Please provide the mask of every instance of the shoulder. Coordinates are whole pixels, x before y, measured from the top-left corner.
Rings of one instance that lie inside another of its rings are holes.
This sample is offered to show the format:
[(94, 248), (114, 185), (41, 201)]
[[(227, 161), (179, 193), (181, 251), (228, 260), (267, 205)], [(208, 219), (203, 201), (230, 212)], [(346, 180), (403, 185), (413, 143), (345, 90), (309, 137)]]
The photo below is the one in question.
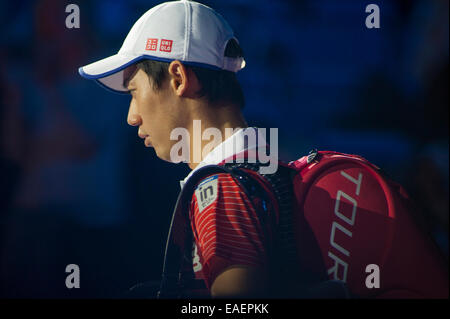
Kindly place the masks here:
[(227, 173), (218, 173), (216, 174), (210, 175), (202, 179), (197, 185), (195, 189), (197, 190), (204, 189), (209, 187), (228, 186), (239, 186), (239, 184), (231, 174)]
[(219, 173), (207, 177), (202, 180), (196, 187), (192, 197), (192, 202), (193, 204), (197, 203), (200, 211), (201, 211), (208, 206), (213, 203), (219, 201), (224, 201), (233, 197), (242, 197), (243, 193), (240, 185), (231, 174), (225, 173)]

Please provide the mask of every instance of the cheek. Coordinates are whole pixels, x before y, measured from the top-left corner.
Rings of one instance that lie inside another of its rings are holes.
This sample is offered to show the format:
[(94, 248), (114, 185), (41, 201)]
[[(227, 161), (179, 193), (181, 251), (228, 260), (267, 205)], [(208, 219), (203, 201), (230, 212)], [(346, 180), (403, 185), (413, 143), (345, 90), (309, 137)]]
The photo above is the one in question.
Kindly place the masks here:
[(136, 94), (136, 100), (143, 123), (144, 131), (151, 136), (155, 144), (165, 144), (170, 143), (170, 134), (174, 128), (180, 126), (180, 115), (176, 110), (176, 105), (174, 105), (167, 94), (156, 94), (152, 91), (146, 89), (145, 92), (142, 91)]
[(136, 95), (136, 101), (142, 121), (142, 125), (145, 133), (149, 134), (154, 140), (160, 140), (168, 135), (165, 131), (168, 125), (167, 121), (164, 117), (165, 115), (162, 109), (162, 106), (156, 97), (148, 94)]
[(153, 115), (154, 111), (152, 109), (153, 102), (147, 95), (143, 94), (137, 94), (135, 99), (137, 106), (138, 111), (143, 121), (143, 125), (145, 126), (149, 125), (147, 123), (151, 121), (154, 116)]

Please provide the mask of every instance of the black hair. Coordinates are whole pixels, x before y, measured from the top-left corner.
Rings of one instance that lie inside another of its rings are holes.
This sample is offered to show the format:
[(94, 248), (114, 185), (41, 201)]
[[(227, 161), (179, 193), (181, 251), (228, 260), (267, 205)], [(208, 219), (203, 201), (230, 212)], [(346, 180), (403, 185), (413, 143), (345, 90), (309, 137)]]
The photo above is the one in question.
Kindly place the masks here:
[[(215, 70), (202, 67), (185, 65), (194, 72), (201, 86), (201, 90), (197, 93), (202, 97), (207, 98), (210, 103), (227, 102), (243, 108), (245, 104), (245, 98), (241, 87), (234, 72), (223, 70)], [(162, 84), (168, 76), (168, 72), (169, 62), (165, 62), (150, 60), (144, 60), (136, 64), (137, 68), (144, 70), (151, 80), (152, 85), (155, 90), (160, 89)], [(232, 58), (243, 57), (243, 51), (235, 39), (231, 39), (226, 45), (224, 56)]]

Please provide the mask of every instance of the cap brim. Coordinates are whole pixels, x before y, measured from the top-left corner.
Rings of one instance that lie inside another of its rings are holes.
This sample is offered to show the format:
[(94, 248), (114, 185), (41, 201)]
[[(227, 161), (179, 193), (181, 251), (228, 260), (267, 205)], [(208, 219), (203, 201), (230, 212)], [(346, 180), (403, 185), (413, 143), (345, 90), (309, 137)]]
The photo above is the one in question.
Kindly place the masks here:
[[(79, 68), (79, 74), (86, 79), (96, 80), (96, 82), (106, 89), (116, 93), (126, 94), (129, 91), (125, 85), (124, 70), (131, 65), (145, 59), (164, 62), (171, 62), (173, 59), (162, 58), (148, 55), (130, 56), (119, 54), (117, 54)], [(232, 72), (237, 72), (245, 67), (245, 60), (241, 57), (239, 58), (225, 58), (225, 65), (223, 69)], [(194, 62), (188, 62), (184, 61), (185, 64), (194, 66), (198, 66), (215, 70), (220, 70), (219, 67), (202, 63)]]
[(124, 69), (138, 61), (141, 57), (121, 55), (117, 54), (79, 68), (79, 73), (82, 77), (95, 80), (102, 86), (117, 93), (127, 93), (128, 89), (124, 85)]

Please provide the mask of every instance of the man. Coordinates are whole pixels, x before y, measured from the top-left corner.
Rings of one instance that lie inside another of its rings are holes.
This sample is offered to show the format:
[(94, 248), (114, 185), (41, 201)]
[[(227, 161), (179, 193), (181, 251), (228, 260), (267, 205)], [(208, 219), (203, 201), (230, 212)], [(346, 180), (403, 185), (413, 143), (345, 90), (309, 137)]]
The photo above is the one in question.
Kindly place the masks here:
[[(145, 146), (154, 148), (158, 157), (171, 162), (185, 161), (193, 171), (208, 164), (218, 164), (238, 154), (248, 157), (250, 153), (266, 148), (265, 141), (251, 142), (250, 135), (260, 135), (255, 128), (248, 128), (241, 111), (244, 105), (244, 97), (235, 73), (245, 67), (242, 51), (228, 23), (211, 8), (192, 1), (174, 1), (161, 4), (146, 12), (132, 27), (118, 54), (80, 68), (80, 73), (83, 77), (96, 80), (103, 86), (114, 91), (131, 94), (127, 123), (138, 128), (138, 134), (144, 141)], [(198, 191), (193, 196), (189, 214), (194, 238), (194, 243), (192, 267), (196, 277), (203, 280), (212, 297), (240, 297), (265, 296), (269, 288), (269, 267), (270, 225), (263, 225), (257, 217), (260, 203), (247, 197), (237, 182), (228, 174), (216, 174), (199, 184), (210, 186), (211, 192), (207, 202)], [(225, 141), (215, 138), (210, 142), (207, 138), (208, 128), (214, 128)], [(177, 138), (181, 135), (188, 138), (180, 146)], [(190, 178), (192, 172), (182, 183), (182, 186)], [(195, 131), (201, 123), (200, 133)], [(272, 206), (268, 213), (274, 214)], [(186, 134), (173, 134), (178, 131)]]

